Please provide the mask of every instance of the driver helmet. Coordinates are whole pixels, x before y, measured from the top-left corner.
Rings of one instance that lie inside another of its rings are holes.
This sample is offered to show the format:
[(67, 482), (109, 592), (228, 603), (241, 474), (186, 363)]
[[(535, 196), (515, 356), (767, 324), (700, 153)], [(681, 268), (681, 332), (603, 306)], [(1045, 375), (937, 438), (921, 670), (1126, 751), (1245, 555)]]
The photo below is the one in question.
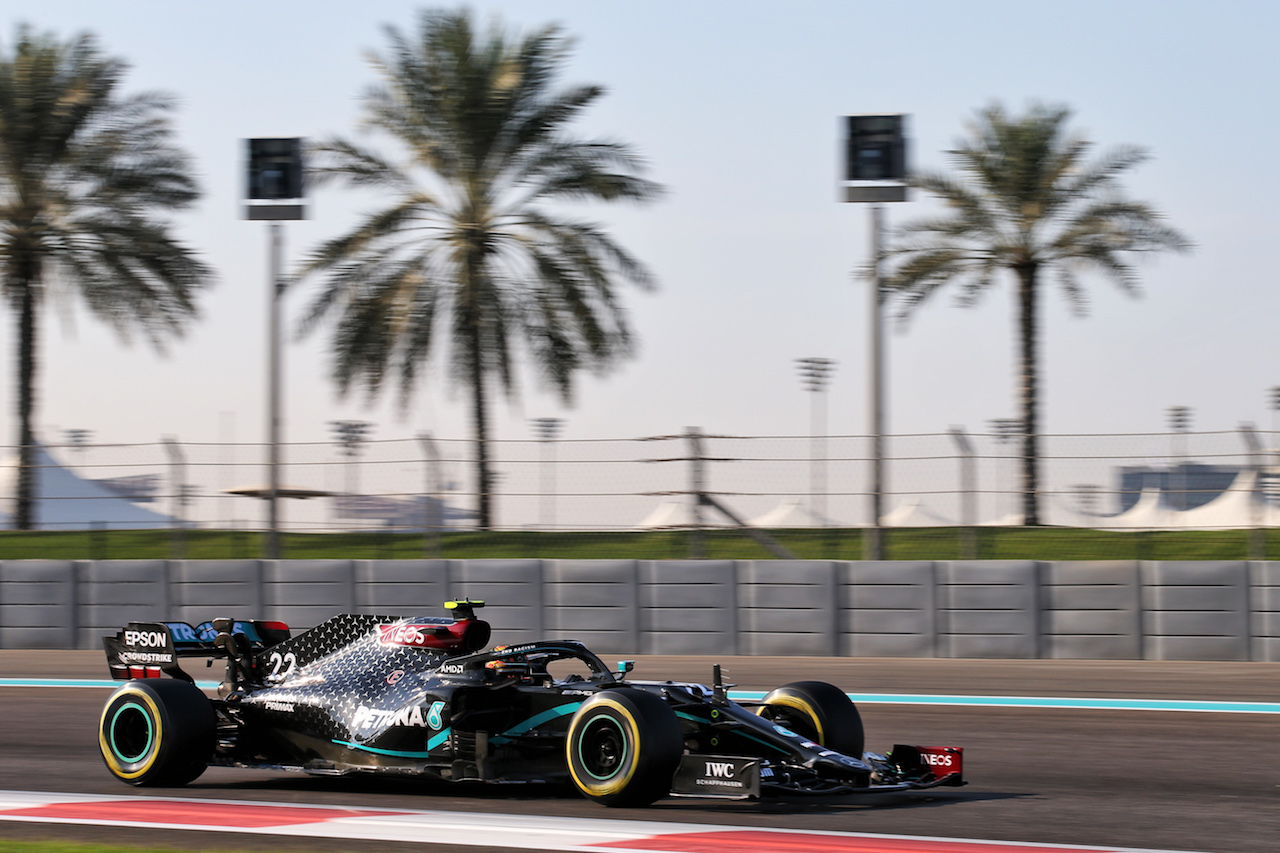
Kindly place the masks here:
[[(528, 680), (529, 676), (529, 664), (527, 658), (523, 655), (515, 655), (510, 657), (490, 661), (485, 664), (486, 672), (495, 680), (515, 679)], [(500, 653), (506, 646), (499, 646), (493, 650)]]

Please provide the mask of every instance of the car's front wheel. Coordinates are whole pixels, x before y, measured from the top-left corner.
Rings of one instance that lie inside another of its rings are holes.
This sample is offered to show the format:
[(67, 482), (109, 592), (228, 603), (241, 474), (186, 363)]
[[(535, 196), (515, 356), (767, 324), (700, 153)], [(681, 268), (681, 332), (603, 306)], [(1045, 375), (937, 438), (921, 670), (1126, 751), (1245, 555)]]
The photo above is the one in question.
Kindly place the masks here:
[(608, 806), (641, 806), (650, 804), (667, 793), (683, 752), (683, 735), (676, 714), (659, 696), (636, 689), (604, 690), (584, 702), (570, 721), (566, 745), (568, 766), (574, 785), (584, 796)]
[(847, 756), (861, 759), (865, 742), (863, 725), (856, 705), (843, 691), (827, 682), (805, 681), (787, 684), (777, 688), (766, 695), (757, 713), (771, 718), (798, 733)]
[(106, 704), (100, 719), (100, 751), (109, 771), (122, 781), (135, 786), (180, 786), (195, 780), (203, 773), (214, 753), (216, 733), (216, 716), (209, 699), (194, 685), (184, 681), (166, 679), (129, 682), (117, 689)]

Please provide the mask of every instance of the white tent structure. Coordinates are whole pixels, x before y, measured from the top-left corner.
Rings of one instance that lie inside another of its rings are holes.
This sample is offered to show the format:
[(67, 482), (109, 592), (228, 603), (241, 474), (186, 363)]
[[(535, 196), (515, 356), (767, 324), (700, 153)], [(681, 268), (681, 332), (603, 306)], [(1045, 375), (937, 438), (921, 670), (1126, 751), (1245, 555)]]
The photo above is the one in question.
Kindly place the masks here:
[(1156, 488), (1144, 488), (1135, 504), (1118, 515), (1095, 517), (1092, 524), (1082, 525), (1107, 530), (1211, 530), (1242, 529), (1280, 524), (1280, 509), (1266, 500), (1257, 488), (1257, 472), (1252, 470), (1240, 471), (1229, 488), (1206, 504), (1187, 510), (1179, 510), (1170, 505), (1166, 494)]
[(938, 514), (926, 506), (917, 498), (906, 501), (900, 504), (891, 511), (882, 517), (881, 522), (883, 527), (952, 527), (957, 526), (956, 522)]
[(1280, 519), (1280, 510), (1266, 501), (1257, 486), (1257, 472), (1253, 470), (1242, 470), (1235, 478), (1230, 487), (1211, 501), (1201, 506), (1183, 511), (1170, 511), (1172, 525), (1180, 529), (1207, 530), (1253, 528), (1259, 526), (1275, 526)]
[(654, 510), (632, 529), (639, 530), (654, 530), (663, 529), (686, 528), (690, 526), (690, 514), (687, 501), (676, 498), (666, 498)]
[[(1169, 503), (1167, 494), (1156, 488), (1144, 488), (1135, 504), (1124, 512), (1111, 516), (1078, 511), (1063, 495), (1045, 495), (1041, 505), (1042, 521), (1046, 526), (1114, 531), (1251, 529), (1258, 527), (1280, 527), (1280, 506), (1266, 498), (1258, 487), (1258, 471), (1242, 469), (1228, 489), (1206, 504), (1189, 510), (1177, 510)], [(814, 529), (826, 526), (850, 526), (822, 520), (799, 499), (791, 498), (783, 501), (770, 511), (749, 520), (750, 527), (762, 529)], [(882, 526), (890, 528), (957, 527), (959, 523), (933, 510), (917, 496), (904, 500), (882, 518)], [(687, 500), (669, 497), (634, 528), (640, 530), (687, 528), (692, 524)], [(1014, 512), (998, 518), (979, 522), (979, 526), (1017, 527), (1023, 524), (1023, 514)]]
[(778, 506), (766, 513), (749, 520), (749, 524), (753, 527), (769, 529), (791, 529), (832, 527), (845, 526), (828, 519), (824, 519), (803, 504), (799, 499), (791, 498), (782, 501)]
[(1025, 517), (1022, 513), (1008, 513), (1006, 515), (984, 521), (979, 522), (977, 526), (984, 527), (1013, 527), (1023, 525)]
[[(1041, 505), (1041, 523), (1047, 526), (1060, 527), (1102, 529), (1111, 517), (1081, 512), (1068, 505), (1060, 495), (1050, 495), (1043, 499)], [(1025, 516), (1019, 511), (978, 523), (979, 526), (996, 527), (1014, 527), (1023, 525)]]
[(1172, 517), (1176, 512), (1170, 507), (1159, 489), (1144, 488), (1140, 494), (1138, 500), (1132, 507), (1116, 515), (1098, 518), (1098, 529), (1117, 530), (1144, 530), (1165, 529), (1172, 526)]
[[(41, 530), (128, 529), (159, 529), (171, 527), (173, 520), (171, 516), (160, 514), (127, 500), (94, 481), (82, 478), (57, 462), (44, 447), (37, 447), (35, 456), (36, 474), (35, 528)], [(4, 521), (6, 527), (11, 525), (13, 499), (18, 465), (15, 457), (0, 464), (0, 494), (6, 495)]]

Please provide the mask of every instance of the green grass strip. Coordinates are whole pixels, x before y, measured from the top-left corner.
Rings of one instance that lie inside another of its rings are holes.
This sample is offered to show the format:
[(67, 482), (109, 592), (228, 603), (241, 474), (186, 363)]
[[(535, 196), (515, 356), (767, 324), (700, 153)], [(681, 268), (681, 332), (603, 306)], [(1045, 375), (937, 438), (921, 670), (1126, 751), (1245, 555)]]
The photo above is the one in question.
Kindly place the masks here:
[[(532, 531), (452, 532), (437, 536), (381, 531), (282, 535), (283, 554), (287, 559), (508, 559), (675, 560), (696, 558), (718, 560), (758, 560), (775, 558), (762, 546), (738, 531), (719, 529), (697, 534), (690, 531), (544, 532)], [(1083, 561), (1128, 560), (1213, 560), (1280, 559), (1280, 536), (1271, 530), (1117, 532), (1045, 527), (1039, 528), (909, 528), (885, 530), (884, 540), (887, 560), (933, 561), (969, 559)], [(258, 533), (207, 530), (165, 531), (166, 530), (39, 532), (0, 531), (0, 560), (139, 560), (162, 559), (217, 560), (258, 559), (265, 555), (265, 536)], [(768, 531), (773, 538), (801, 560), (860, 560), (863, 555), (863, 531), (856, 529)]]

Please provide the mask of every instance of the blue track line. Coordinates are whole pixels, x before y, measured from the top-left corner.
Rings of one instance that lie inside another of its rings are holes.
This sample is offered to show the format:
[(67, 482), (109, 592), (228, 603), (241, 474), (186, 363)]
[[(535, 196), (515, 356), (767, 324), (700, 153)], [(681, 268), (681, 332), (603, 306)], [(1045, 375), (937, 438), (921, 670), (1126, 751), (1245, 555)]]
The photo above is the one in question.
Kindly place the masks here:
[[(1044, 697), (914, 694), (848, 693), (849, 698), (860, 704), (883, 704), (1027, 708), (1092, 710), (1129, 710), (1234, 713), (1280, 714), (1280, 703), (1092, 697)], [(765, 692), (732, 691), (729, 696), (739, 701), (764, 698)]]
[[(106, 679), (65, 679), (43, 678), (0, 678), (0, 687), (68, 688), (107, 688), (112, 689), (121, 685), (122, 681)], [(217, 690), (218, 682), (209, 682), (196, 682), (197, 686), (204, 690)]]
[[(901, 694), (878, 693), (849, 693), (850, 698), (860, 704), (881, 704), (1089, 710), (1164, 711), (1179, 712), (1280, 714), (1280, 703), (1092, 697), (979, 696), (975, 695)], [(37, 688), (114, 688), (122, 682), (111, 680), (31, 678), (0, 678), (0, 687)], [(736, 691), (729, 691), (729, 697), (737, 701), (763, 699), (765, 691)], [(212, 690), (217, 689), (217, 682), (196, 682), (201, 689)]]

